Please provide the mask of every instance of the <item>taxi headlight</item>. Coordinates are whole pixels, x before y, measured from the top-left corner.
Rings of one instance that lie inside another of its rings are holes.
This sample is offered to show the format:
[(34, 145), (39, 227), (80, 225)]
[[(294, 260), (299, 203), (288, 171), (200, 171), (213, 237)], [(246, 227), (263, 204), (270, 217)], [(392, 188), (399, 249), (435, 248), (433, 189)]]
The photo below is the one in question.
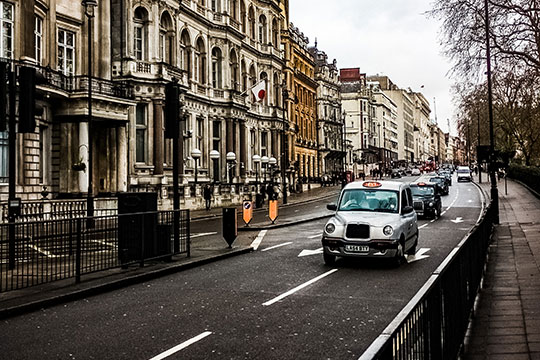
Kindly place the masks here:
[(391, 236), (393, 233), (393, 228), (389, 225), (388, 225), (383, 228), (383, 234), (387, 236)]
[(434, 202), (429, 202), (429, 206), (432, 207), (434, 206)]
[(332, 223), (328, 223), (325, 228), (325, 231), (330, 234), (334, 232), (336, 228), (334, 224)]

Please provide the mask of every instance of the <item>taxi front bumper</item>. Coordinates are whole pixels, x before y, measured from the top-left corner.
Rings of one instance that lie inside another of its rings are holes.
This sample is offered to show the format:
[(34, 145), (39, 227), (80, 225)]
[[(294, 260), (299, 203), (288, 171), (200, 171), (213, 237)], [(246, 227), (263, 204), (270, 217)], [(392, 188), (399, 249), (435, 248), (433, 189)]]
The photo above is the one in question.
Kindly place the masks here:
[(328, 254), (345, 257), (385, 257), (392, 258), (396, 256), (398, 249), (398, 239), (389, 239), (377, 240), (375, 239), (363, 241), (353, 241), (337, 238), (323, 237), (322, 242), (324, 252)]

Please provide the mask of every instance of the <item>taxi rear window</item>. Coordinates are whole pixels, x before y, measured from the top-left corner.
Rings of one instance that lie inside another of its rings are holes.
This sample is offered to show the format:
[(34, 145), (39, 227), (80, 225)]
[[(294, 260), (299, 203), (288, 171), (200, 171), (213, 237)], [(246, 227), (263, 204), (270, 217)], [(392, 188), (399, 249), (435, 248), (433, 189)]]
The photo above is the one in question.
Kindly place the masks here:
[(433, 195), (434, 193), (434, 188), (430, 186), (411, 186), (412, 195), (415, 196), (420, 196)]

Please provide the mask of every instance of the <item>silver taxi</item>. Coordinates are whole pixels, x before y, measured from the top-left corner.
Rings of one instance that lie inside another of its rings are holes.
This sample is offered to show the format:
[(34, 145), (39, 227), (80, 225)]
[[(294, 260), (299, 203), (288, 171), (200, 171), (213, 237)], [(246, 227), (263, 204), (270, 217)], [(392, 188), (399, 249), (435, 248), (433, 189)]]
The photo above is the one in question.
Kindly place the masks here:
[(418, 234), (417, 215), (413, 208), (413, 203), (411, 190), (408, 184), (391, 181), (363, 181), (349, 183), (342, 190), (337, 203), (327, 205), (327, 209), (336, 211), (334, 216), (325, 225), (322, 239), (324, 262), (330, 266), (335, 263), (337, 256), (345, 257), (374, 258), (381, 257), (394, 259), (399, 265), (406, 255), (414, 255), (418, 242)]

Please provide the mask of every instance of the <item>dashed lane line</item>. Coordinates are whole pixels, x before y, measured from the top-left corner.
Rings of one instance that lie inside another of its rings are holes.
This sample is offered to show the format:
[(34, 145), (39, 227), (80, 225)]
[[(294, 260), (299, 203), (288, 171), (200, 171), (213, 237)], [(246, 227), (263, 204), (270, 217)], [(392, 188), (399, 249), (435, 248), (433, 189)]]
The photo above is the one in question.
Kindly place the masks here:
[(151, 360), (161, 360), (166, 358), (187, 347), (195, 343), (212, 334), (212, 332), (208, 331), (206, 331), (197, 336), (182, 343), (156, 356), (150, 359)]
[(269, 247), (261, 250), (263, 252), (267, 251), (281, 247), (289, 245), (293, 243), (294, 242), (288, 242), (284, 243)]

